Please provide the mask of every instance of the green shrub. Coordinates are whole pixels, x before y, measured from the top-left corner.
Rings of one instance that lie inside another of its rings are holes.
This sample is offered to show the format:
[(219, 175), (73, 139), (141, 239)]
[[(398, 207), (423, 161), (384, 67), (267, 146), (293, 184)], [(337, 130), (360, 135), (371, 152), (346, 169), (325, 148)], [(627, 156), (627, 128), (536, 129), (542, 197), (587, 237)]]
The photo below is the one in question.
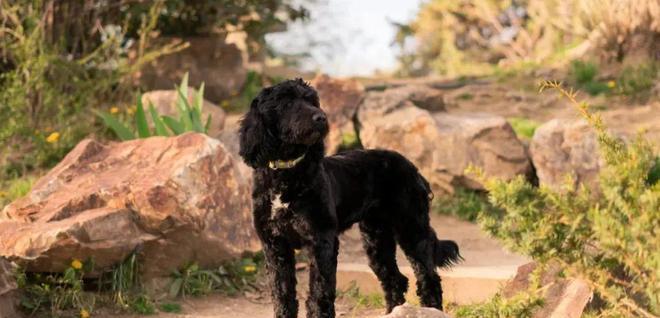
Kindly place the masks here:
[(617, 84), (617, 92), (624, 95), (631, 96), (635, 96), (642, 95), (650, 90), (657, 81), (660, 76), (660, 68), (657, 63), (651, 63), (649, 64), (643, 64), (636, 67), (626, 67), (619, 75), (616, 82)]
[(578, 88), (582, 89), (593, 96), (609, 92), (610, 88), (607, 83), (599, 81), (595, 78), (598, 74), (598, 66), (592, 62), (576, 60), (571, 62), (569, 72), (574, 83)]
[[(0, 177), (19, 177), (34, 169), (49, 168), (55, 164), (84, 137), (98, 131), (90, 117), (89, 110), (123, 100), (130, 85), (126, 79), (144, 64), (164, 54), (171, 53), (186, 47), (174, 44), (147, 48), (159, 12), (162, 8), (162, 0), (148, 5), (148, 14), (138, 16), (143, 22), (136, 31), (140, 48), (134, 58), (128, 58), (129, 48), (133, 40), (126, 37), (126, 29), (110, 24), (102, 24), (97, 33), (89, 30), (97, 28), (99, 23), (107, 23), (93, 17), (95, 8), (102, 10), (103, 6), (79, 6), (81, 1), (34, 1), (0, 1), (0, 69), (0, 121), (4, 123), (0, 128)], [(71, 13), (72, 8), (79, 8), (83, 11)]]
[(164, 303), (159, 306), (159, 309), (164, 312), (171, 313), (180, 313), (182, 310), (181, 305), (180, 305), (176, 303)]
[(462, 318), (482, 318), (486, 317), (491, 318), (507, 318), (511, 317), (522, 318), (533, 317), (533, 313), (543, 305), (543, 298), (536, 293), (532, 293), (522, 292), (510, 298), (505, 298), (498, 293), (486, 302), (476, 304), (461, 306), (452, 310), (455, 317)]
[(185, 297), (189, 295), (194, 296), (205, 295), (215, 291), (221, 292), (229, 295), (233, 295), (243, 290), (251, 288), (263, 264), (262, 256), (258, 255), (254, 257), (248, 257), (229, 262), (215, 269), (201, 269), (198, 264), (193, 263), (180, 270), (175, 271), (172, 275), (172, 281), (170, 285), (169, 293), (170, 297), (175, 297), (180, 296)]
[[(657, 22), (657, 3), (653, 1), (625, 0), (599, 0), (595, 6), (593, 0), (536, 0), (522, 1), (500, 0), (463, 0), (459, 1), (429, 0), (422, 3), (414, 19), (408, 24), (393, 23), (398, 30), (393, 42), (400, 47), (399, 61), (401, 68), (398, 73), (404, 76), (420, 76), (430, 72), (451, 76), (463, 74), (478, 75), (489, 74), (498, 67), (509, 70), (525, 64), (550, 65), (563, 61), (568, 57), (600, 57), (604, 60), (623, 60), (629, 53), (644, 54), (652, 60), (657, 52), (657, 47), (650, 44), (657, 40), (660, 28)], [(630, 45), (630, 43), (644, 43), (639, 45)], [(621, 8), (635, 8), (630, 10)]]
[(480, 213), (489, 213), (493, 208), (488, 201), (485, 193), (483, 193), (463, 188), (457, 188), (454, 194), (450, 196), (437, 197), (433, 203), (433, 210), (438, 213), (448, 215), (452, 215), (466, 221), (475, 222)]
[(191, 131), (203, 133), (207, 133), (212, 118), (209, 114), (204, 122), (202, 118), (204, 83), (201, 84), (194, 97), (191, 106), (188, 100), (188, 72), (184, 76), (180, 85), (175, 88), (178, 94), (176, 102), (179, 119), (168, 116), (162, 116), (158, 114), (154, 106), (150, 103), (148, 110), (154, 125), (153, 133), (148, 126), (147, 117), (142, 102), (142, 96), (138, 95), (136, 104), (135, 123), (136, 128), (133, 130), (118, 120), (113, 115), (100, 111), (95, 112), (111, 130), (122, 140), (131, 140), (136, 138), (147, 138), (153, 136), (162, 136), (179, 135)]
[(536, 129), (540, 124), (533, 120), (525, 118), (519, 117), (513, 117), (508, 119), (508, 121), (512, 127), (518, 138), (529, 140), (532, 138)]
[(151, 315), (156, 313), (156, 308), (152, 300), (148, 297), (144, 295), (139, 295), (131, 301), (130, 306), (131, 310), (137, 314), (146, 315)]
[(660, 225), (660, 184), (649, 184), (649, 175), (657, 160), (651, 145), (640, 137), (627, 144), (609, 134), (606, 130), (599, 116), (589, 112), (588, 104), (575, 101), (575, 92), (563, 90), (558, 82), (544, 82), (542, 89), (553, 88), (572, 102), (597, 133), (601, 153), (606, 163), (600, 173), (600, 191), (590, 191), (584, 187), (574, 188), (568, 185), (558, 192), (547, 187), (536, 188), (520, 177), (509, 182), (483, 178), (492, 204), (499, 208), (488, 214), (480, 214), (479, 221), (484, 229), (513, 249), (530, 256), (542, 263), (552, 260), (560, 263), (566, 276), (577, 276), (587, 280), (603, 304), (594, 310), (610, 316), (651, 316), (660, 314), (660, 284), (658, 266), (660, 262), (660, 242), (658, 232)]
[(70, 267), (60, 274), (43, 274), (27, 273), (21, 270), (17, 272), (17, 281), (19, 289), (23, 292), (20, 301), (20, 305), (23, 309), (31, 314), (39, 312), (47, 312), (56, 317), (60, 315), (65, 311), (76, 310), (83, 312), (91, 312), (95, 302), (95, 296), (83, 292), (83, 278), (85, 273), (90, 270), (88, 263), (84, 263), (78, 260), (73, 260)]
[(591, 82), (595, 80), (598, 73), (598, 68), (596, 64), (592, 62), (588, 62), (577, 60), (573, 60), (570, 65), (570, 73), (573, 77), (574, 81), (577, 85), (584, 85)]

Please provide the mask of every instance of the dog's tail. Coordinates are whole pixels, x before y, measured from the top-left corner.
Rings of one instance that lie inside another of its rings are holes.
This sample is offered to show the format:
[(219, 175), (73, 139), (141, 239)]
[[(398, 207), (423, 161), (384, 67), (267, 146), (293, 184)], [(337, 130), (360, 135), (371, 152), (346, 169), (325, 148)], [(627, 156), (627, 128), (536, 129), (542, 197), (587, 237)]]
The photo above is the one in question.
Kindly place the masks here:
[(456, 242), (449, 240), (436, 240), (434, 248), (434, 262), (436, 266), (441, 267), (449, 267), (462, 261), (463, 259), (459, 252), (459, 248)]
[[(433, 254), (434, 264), (439, 267), (449, 267), (462, 261), (463, 259), (459, 252), (459, 248), (456, 242), (449, 240), (438, 240), (433, 229), (430, 229), (431, 234), (431, 241), (435, 242), (433, 248)], [(428, 200), (425, 204), (427, 209), (429, 208), (430, 202), (433, 198), (433, 193), (429, 183), (422, 175), (418, 173), (417, 181), (420, 187), (426, 194)]]

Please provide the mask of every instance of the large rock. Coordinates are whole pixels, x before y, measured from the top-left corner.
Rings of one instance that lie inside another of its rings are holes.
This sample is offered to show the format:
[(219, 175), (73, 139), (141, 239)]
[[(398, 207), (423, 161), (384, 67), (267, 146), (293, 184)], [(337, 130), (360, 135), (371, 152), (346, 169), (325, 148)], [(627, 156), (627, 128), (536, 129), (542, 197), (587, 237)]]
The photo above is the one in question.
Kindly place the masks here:
[(404, 87), (382, 92), (369, 92), (358, 111), (358, 118), (360, 125), (360, 139), (365, 148), (379, 148), (390, 149), (400, 152), (415, 164), (429, 181), (436, 193), (452, 193), (456, 186), (481, 189), (482, 185), (465, 174), (465, 169), (471, 164), (482, 168), (486, 175), (509, 179), (519, 174), (528, 174), (531, 168), (524, 146), (517, 138), (511, 127), (504, 118), (492, 115), (482, 114), (456, 115), (443, 112), (432, 113), (419, 107), (410, 98), (410, 94), (404, 93)]
[(358, 81), (349, 79), (333, 79), (326, 75), (319, 75), (313, 79), (310, 83), (317, 91), (319, 95), (321, 107), (327, 114), (330, 128), (326, 143), (327, 153), (335, 153), (342, 142), (342, 136), (345, 134), (355, 134), (355, 128), (353, 124), (353, 119), (359, 105), (362, 101), (364, 97), (364, 88)]
[(391, 313), (380, 318), (450, 318), (450, 316), (443, 312), (439, 310), (434, 308), (422, 307), (417, 307), (410, 305), (408, 303), (395, 307)]
[(382, 116), (399, 109), (410, 107), (417, 107), (432, 112), (436, 112), (445, 111), (445, 105), (442, 93), (441, 91), (425, 85), (417, 84), (411, 84), (387, 89), (383, 91), (371, 91), (366, 94), (364, 101), (359, 110), (360, 115), (359, 119), (363, 119)]
[(0, 318), (13, 318), (22, 316), (19, 310), (19, 293), (17, 289), (17, 285), (14, 274), (15, 269), (13, 265), (5, 259), (0, 257)]
[(486, 176), (495, 177), (508, 180), (518, 175), (528, 175), (531, 170), (531, 164), (524, 146), (517, 137), (511, 126), (504, 118), (494, 115), (478, 113), (461, 115), (444, 113), (436, 113), (434, 117), (439, 131), (440, 138), (435, 146), (439, 150), (437, 160), (443, 163), (447, 169), (456, 179), (457, 184), (474, 189), (482, 189), (482, 185), (471, 176), (465, 174), (465, 170), (471, 165), (481, 168)]
[[(166, 115), (174, 117), (178, 119), (178, 109), (176, 103), (179, 95), (177, 91), (173, 89), (171, 90), (158, 90), (148, 92), (142, 95), (142, 101), (146, 113), (149, 103), (152, 103), (160, 115)], [(202, 107), (202, 118), (204, 125), (208, 115), (211, 115), (211, 123), (208, 132), (209, 135), (213, 136), (218, 134), (224, 127), (226, 116), (225, 111), (220, 107), (204, 99)], [(193, 88), (188, 88), (188, 100), (191, 106), (196, 92)], [(152, 123), (151, 116), (147, 114), (147, 119), (150, 124)]]
[(583, 120), (561, 119), (554, 119), (537, 128), (531, 142), (530, 149), (531, 156), (540, 184), (557, 189), (561, 187), (570, 175), (575, 184), (581, 183), (591, 187), (598, 185), (598, 174), (603, 162), (599, 155), (598, 144), (595, 133), (591, 127)]
[[(140, 73), (140, 82), (150, 90), (172, 89), (174, 85), (178, 84), (184, 73), (189, 72), (189, 78), (191, 86), (197, 87), (204, 81), (205, 85), (205, 94), (210, 101), (217, 103), (238, 93), (245, 83), (247, 76), (247, 62), (243, 53), (235, 44), (228, 44), (223, 37), (217, 36), (195, 37), (182, 39), (191, 44), (187, 49), (160, 57), (143, 68)], [(164, 38), (163, 41), (170, 41), (171, 39)]]
[[(541, 318), (548, 317), (559, 318), (580, 318), (586, 306), (593, 296), (593, 293), (588, 283), (581, 279), (560, 277), (559, 273), (561, 269), (556, 262), (545, 267), (539, 274), (538, 281), (543, 291), (544, 302), (542, 307), (534, 312), (534, 318)], [(519, 293), (527, 293), (530, 285), (531, 276), (538, 266), (536, 263), (533, 262), (520, 266), (516, 275), (508, 284), (503, 287), (503, 297), (512, 297)]]
[(259, 247), (251, 222), (251, 204), (249, 184), (237, 167), (236, 160), (219, 141), (202, 134), (188, 133), (175, 137), (155, 137), (105, 145), (92, 140), (83, 140), (54, 168), (36, 183), (28, 195), (7, 206), (0, 215), (0, 254), (26, 267), (29, 271), (46, 272), (59, 272), (68, 267), (72, 259), (93, 259), (97, 269), (107, 268), (120, 262), (137, 250), (145, 277), (168, 276), (173, 270), (195, 261), (202, 266), (215, 266), (231, 257), (236, 257), (246, 251), (256, 251)]

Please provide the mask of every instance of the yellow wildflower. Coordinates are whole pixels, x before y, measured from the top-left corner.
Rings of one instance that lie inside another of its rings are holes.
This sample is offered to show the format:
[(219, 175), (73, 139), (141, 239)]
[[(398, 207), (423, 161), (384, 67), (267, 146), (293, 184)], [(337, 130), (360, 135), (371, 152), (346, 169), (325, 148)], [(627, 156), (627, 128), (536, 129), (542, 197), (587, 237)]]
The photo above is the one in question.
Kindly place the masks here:
[(616, 82), (612, 80), (608, 81), (607, 84), (608, 88), (612, 88), (616, 87)]
[(52, 132), (46, 139), (46, 141), (49, 143), (55, 143), (59, 140), (60, 136), (60, 133), (58, 132)]
[(111, 107), (110, 109), (110, 113), (113, 114), (115, 114), (119, 112), (119, 108), (115, 106), (116, 107)]
[(252, 265), (248, 265), (244, 266), (243, 270), (247, 273), (252, 273), (256, 271), (256, 266)]
[(127, 108), (126, 112), (128, 113), (126, 114), (133, 115), (135, 113), (136, 109), (135, 107), (129, 107), (130, 108)]
[(71, 267), (77, 270), (78, 270), (82, 269), (83, 265), (81, 261), (77, 259), (74, 259), (71, 263)]
[(228, 100), (223, 100), (221, 103), (221, 107), (223, 108), (227, 108), (231, 105), (230, 104)]
[(80, 312), (80, 317), (83, 318), (90, 318), (91, 315), (90, 314), (86, 309), (81, 309)]

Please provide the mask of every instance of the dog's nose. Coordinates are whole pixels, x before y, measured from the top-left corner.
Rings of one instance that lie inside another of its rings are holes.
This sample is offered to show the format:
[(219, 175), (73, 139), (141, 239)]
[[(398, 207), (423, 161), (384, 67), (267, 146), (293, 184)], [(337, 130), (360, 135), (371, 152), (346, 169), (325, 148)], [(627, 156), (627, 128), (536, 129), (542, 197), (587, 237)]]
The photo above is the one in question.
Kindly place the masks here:
[(321, 113), (316, 113), (318, 114), (314, 114), (312, 118), (314, 122), (318, 123), (322, 123), (326, 122), (327, 119), (325, 114)]

